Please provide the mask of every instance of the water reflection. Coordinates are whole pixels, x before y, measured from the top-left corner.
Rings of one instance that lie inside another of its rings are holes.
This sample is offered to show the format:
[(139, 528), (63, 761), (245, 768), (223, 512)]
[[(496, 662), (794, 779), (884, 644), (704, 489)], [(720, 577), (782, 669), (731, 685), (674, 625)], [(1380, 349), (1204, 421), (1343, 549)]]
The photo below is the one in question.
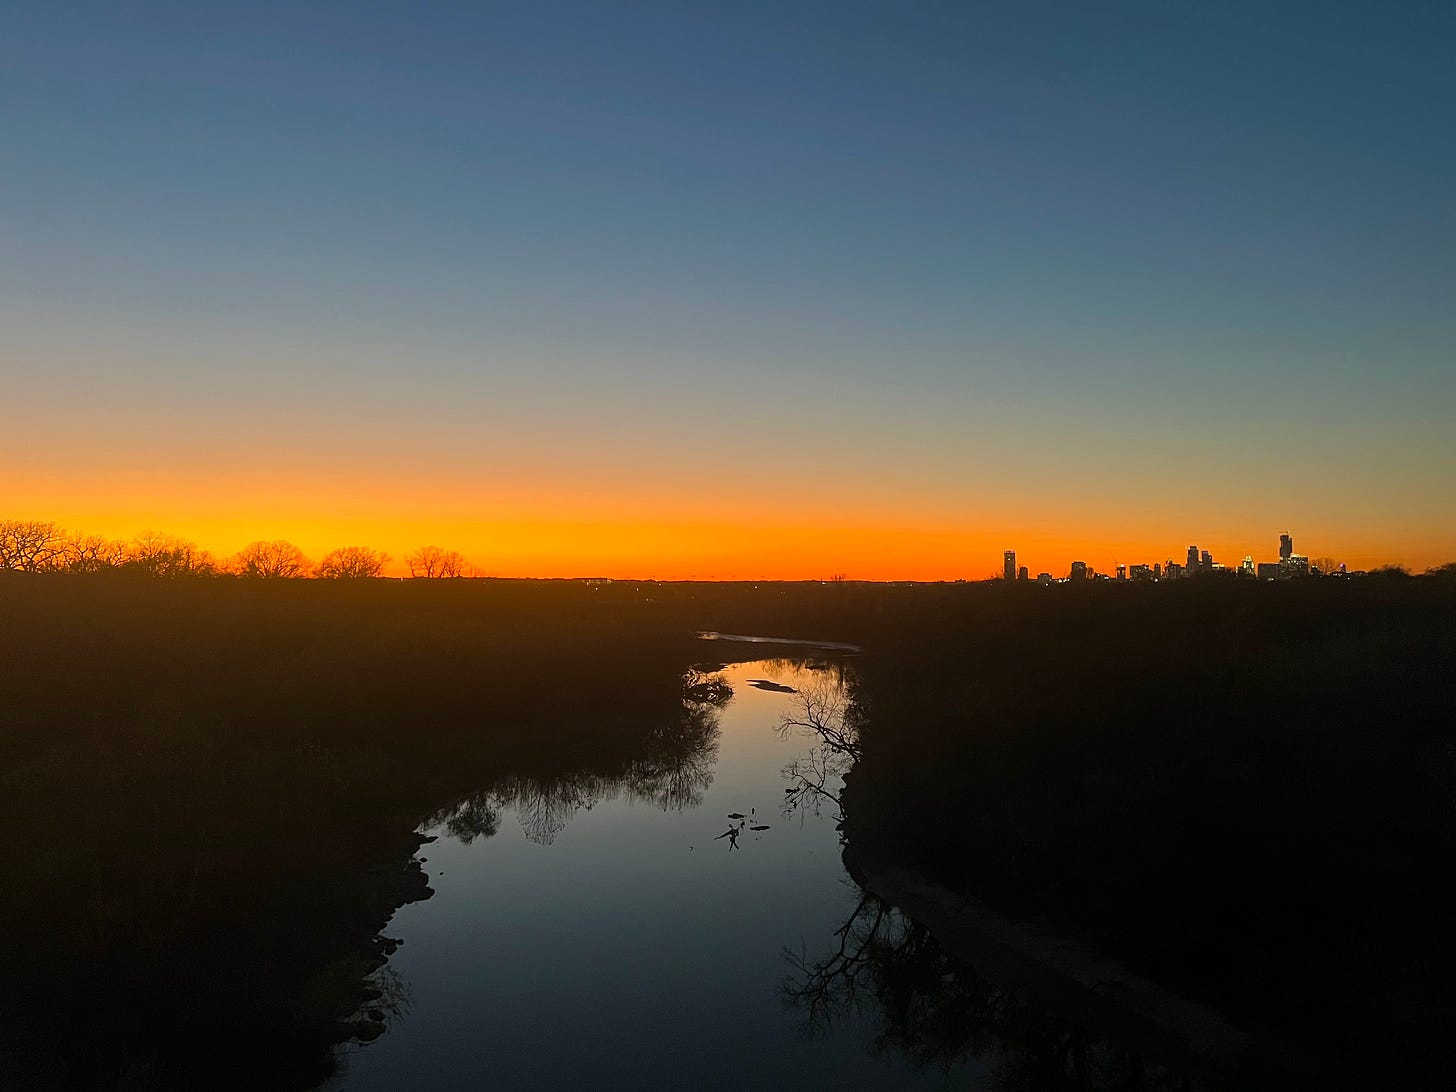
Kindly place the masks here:
[[(394, 965), (412, 983), (417, 1003), (412, 1017), (352, 1059), (342, 1089), (458, 1087), (482, 1080), (543, 1088), (627, 1083), (635, 1087), (770, 1087), (806, 1081), (889, 1088), (939, 1086), (941, 1081), (920, 1079), (890, 1051), (867, 1069), (860, 1028), (806, 1045), (797, 1020), (776, 1003), (781, 947), (790, 938), (832, 928), (841, 913), (844, 876), (832, 814), (818, 814), (808, 798), (787, 810), (779, 774), (786, 759), (819, 765), (821, 792), (833, 795), (838, 768), (808, 756), (830, 750), (804, 734), (849, 711), (848, 676), (837, 663), (820, 658), (699, 667), (682, 675), (680, 708), (642, 733), (637, 751), (618, 765), (513, 773), (433, 814), (428, 821), (443, 835), (430, 860), (442, 867), (441, 897), (401, 914), (391, 928), (407, 939)], [(488, 1038), (462, 1042), (449, 1034), (454, 1014), (465, 1011)], [(532, 1049), (545, 1025), (552, 1029), (552, 1050)], [(848, 736), (831, 730), (829, 739), (842, 748)], [(422, 1074), (421, 1058), (439, 1065)]]
[(988, 1065), (994, 1088), (1021, 1090), (1151, 1090), (1196, 1088), (1183, 1075), (1149, 1061), (1144, 1055), (1093, 1035), (1072, 1023), (1044, 1015), (1011, 988), (982, 978), (972, 966), (947, 953), (929, 929), (873, 894), (863, 893), (852, 913), (834, 933), (836, 941), (812, 961), (802, 950), (785, 949), (785, 958), (793, 969), (779, 988), (785, 1005), (803, 1017), (806, 1036), (828, 1036), (846, 1019), (867, 1014), (877, 1022), (872, 1049), (903, 1054), (915, 1067), (950, 1072), (970, 1057)]
[(782, 768), (782, 775), (789, 784), (784, 791), (783, 810), (786, 817), (805, 810), (818, 816), (824, 803), (832, 806), (836, 822), (843, 822), (840, 789), (846, 776), (861, 757), (859, 734), (863, 711), (853, 699), (850, 681), (842, 672), (825, 669), (801, 689), (794, 691), (789, 708), (781, 714), (777, 730), (780, 740), (805, 739), (811, 743), (808, 751), (796, 757)]
[(719, 743), (719, 711), (732, 696), (731, 688), (720, 674), (710, 674), (691, 668), (683, 677), (682, 711), (673, 719), (656, 724), (643, 735), (636, 754), (622, 757), (620, 768), (606, 772), (592, 766), (540, 775), (511, 774), (425, 817), (424, 827), (441, 829), (466, 844), (499, 832), (503, 810), (514, 812), (528, 841), (549, 847), (577, 815), (602, 803), (625, 799), (648, 803), (665, 811), (681, 811), (700, 806), (705, 790), (712, 784)]
[[(402, 908), (432, 899), (433, 839), (409, 834), (420, 817), (460, 844), (493, 840), (510, 812), (530, 840), (549, 845), (575, 816), (608, 800), (627, 798), (674, 812), (695, 807), (714, 776), (719, 711), (732, 692), (710, 673), (656, 674), (646, 662), (631, 680), (604, 678), (614, 697), (599, 719), (541, 719), (512, 734), (491, 728), (421, 732), (392, 723), (360, 728), (347, 703), (299, 726), (230, 729), (213, 703), (205, 673), (169, 707), (98, 733), (83, 724), (50, 724), (50, 732), (11, 733), (4, 778), (0, 905), (0, 1086), (32, 1089), (149, 1087), (310, 1088), (326, 1077), (339, 1058), (358, 1058), (411, 1021), (414, 985), (394, 964), (402, 937), (388, 922)], [(218, 1036), (229, 1040), (227, 1067), (218, 1071)], [(453, 697), (431, 694), (446, 710)]]
[[(1091, 1034), (1074, 1022), (1049, 1016), (1011, 984), (985, 979), (971, 964), (947, 951), (928, 927), (867, 888), (853, 868), (846, 882), (858, 897), (852, 912), (832, 933), (833, 941), (811, 955), (807, 945), (782, 949), (791, 971), (779, 984), (784, 1006), (800, 1015), (805, 1036), (812, 1039), (831, 1036), (845, 1023), (867, 1018), (874, 1024), (873, 1050), (901, 1054), (916, 1068), (949, 1073), (973, 1059), (988, 1068), (992, 1086), (1005, 1089), (1132, 1090), (1194, 1087), (1187, 1074), (1150, 1061), (1142, 1052)], [(793, 694), (776, 727), (780, 739), (807, 741), (809, 750), (783, 766), (785, 816), (831, 808), (842, 846), (849, 842), (843, 785), (863, 757), (862, 734), (867, 714), (849, 674), (825, 671)]]

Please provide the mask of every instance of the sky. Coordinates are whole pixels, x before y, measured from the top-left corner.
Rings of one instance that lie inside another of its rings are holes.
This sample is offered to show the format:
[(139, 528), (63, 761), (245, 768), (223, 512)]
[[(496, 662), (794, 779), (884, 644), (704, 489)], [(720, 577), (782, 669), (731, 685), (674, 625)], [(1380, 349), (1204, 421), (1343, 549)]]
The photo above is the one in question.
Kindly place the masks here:
[(1032, 573), (1180, 558), (1192, 542), (1226, 562), (1274, 559), (1283, 530), (1310, 556), (1424, 568), (1456, 557), (1456, 5), (1087, 3), (386, 4), (5, 3), (0, 69), (0, 518), (40, 518), (119, 538), (155, 527), (227, 555), (255, 538), (288, 538), (312, 554), (361, 543), (401, 556), (425, 542), (458, 549), (487, 574), (730, 578), (983, 579), (1015, 548)]

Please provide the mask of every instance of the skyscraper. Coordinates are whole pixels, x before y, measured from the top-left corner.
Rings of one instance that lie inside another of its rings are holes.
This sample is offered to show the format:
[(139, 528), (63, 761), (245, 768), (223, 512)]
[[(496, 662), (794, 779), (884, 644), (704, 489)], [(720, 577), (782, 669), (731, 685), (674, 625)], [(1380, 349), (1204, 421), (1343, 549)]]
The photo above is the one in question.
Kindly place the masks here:
[(1090, 579), (1087, 564), (1083, 561), (1078, 560), (1072, 562), (1071, 568), (1070, 579), (1074, 582), (1080, 582)]
[(1015, 581), (1017, 572), (1016, 555), (1015, 550), (1008, 550), (1004, 552), (1004, 579), (1008, 582)]
[(1279, 555), (1281, 562), (1287, 562), (1293, 553), (1292, 536), (1288, 531), (1280, 535)]

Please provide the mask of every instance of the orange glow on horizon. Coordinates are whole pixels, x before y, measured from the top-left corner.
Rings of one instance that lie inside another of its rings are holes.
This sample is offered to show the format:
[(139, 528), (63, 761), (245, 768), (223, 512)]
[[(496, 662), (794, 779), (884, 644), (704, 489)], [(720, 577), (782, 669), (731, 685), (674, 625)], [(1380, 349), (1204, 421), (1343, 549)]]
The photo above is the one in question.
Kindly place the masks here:
[[(47, 504), (35, 496), (20, 506), (6, 502), (4, 517), (52, 519), (69, 531), (126, 540), (146, 529), (190, 539), (223, 560), (257, 539), (285, 539), (298, 545), (314, 562), (339, 545), (366, 545), (389, 553), (388, 575), (407, 575), (403, 557), (426, 543), (458, 550), (481, 576), (546, 578), (596, 576), (671, 580), (824, 579), (840, 573), (857, 580), (980, 580), (1000, 574), (1003, 549), (1013, 548), (1033, 578), (1041, 571), (1064, 577), (1075, 559), (1109, 574), (1117, 563), (1180, 561), (1192, 540), (1229, 568), (1251, 553), (1256, 561), (1275, 560), (1279, 526), (1261, 536), (1257, 544), (1232, 537), (1173, 539), (1156, 527), (1119, 527), (1116, 533), (1079, 533), (1039, 524), (1018, 535), (1004, 516), (978, 526), (973, 520), (935, 520), (897, 511), (857, 511), (852, 522), (822, 505), (805, 504), (797, 515), (778, 509), (755, 513), (750, 505), (726, 503), (710, 517), (700, 505), (569, 498), (496, 508), (498, 516), (477, 516), (475, 504), (438, 505), (430, 492), (390, 503), (303, 489), (273, 492), (267, 499), (186, 492), (162, 502), (157, 495), (115, 493), (104, 501), (80, 497)], [(1321, 546), (1319, 536), (1295, 529), (1297, 551), (1314, 557), (1329, 555), (1355, 569), (1400, 562), (1417, 571), (1456, 557), (1456, 543), (1434, 543), (1435, 549), (1393, 557), (1376, 542)]]

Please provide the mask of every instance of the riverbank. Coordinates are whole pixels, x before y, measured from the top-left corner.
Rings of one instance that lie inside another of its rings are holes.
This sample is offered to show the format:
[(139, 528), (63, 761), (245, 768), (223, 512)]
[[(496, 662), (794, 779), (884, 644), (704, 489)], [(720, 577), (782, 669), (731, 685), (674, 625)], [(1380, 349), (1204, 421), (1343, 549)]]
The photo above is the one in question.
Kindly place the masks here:
[(1159, 1063), (1210, 1088), (1285, 1088), (1315, 1085), (1336, 1087), (1338, 1069), (1330, 1063), (1235, 1026), (1223, 1014), (1134, 972), (1126, 963), (1081, 940), (1053, 931), (1046, 926), (1004, 915), (974, 897), (948, 889), (911, 870), (848, 846), (843, 854), (846, 870), (862, 889), (929, 929), (940, 947), (1028, 1007), (1141, 1053), (1151, 1063)]
[(918, 646), (872, 644), (859, 665), (860, 759), (846, 803), (846, 839), (961, 895), (983, 900), (1017, 920), (1037, 920), (1125, 961), (1138, 976), (1221, 1013), (1265, 1042), (1292, 1041), (1303, 1056), (1328, 1056), (1341, 1075), (1326, 1086), (1444, 1087), (1456, 1063), (1448, 1032), (1456, 1015), (1449, 983), (1456, 959), (1449, 923), (1456, 896), (1447, 862), (1456, 856), (1456, 746), (1448, 664), (1456, 661), (1456, 599), (1449, 585), (1398, 583), (1357, 588), (1203, 588), (1159, 594), (986, 598), (983, 611), (921, 620)]

